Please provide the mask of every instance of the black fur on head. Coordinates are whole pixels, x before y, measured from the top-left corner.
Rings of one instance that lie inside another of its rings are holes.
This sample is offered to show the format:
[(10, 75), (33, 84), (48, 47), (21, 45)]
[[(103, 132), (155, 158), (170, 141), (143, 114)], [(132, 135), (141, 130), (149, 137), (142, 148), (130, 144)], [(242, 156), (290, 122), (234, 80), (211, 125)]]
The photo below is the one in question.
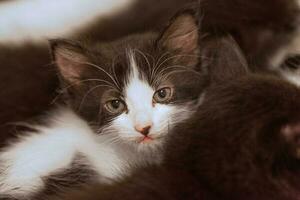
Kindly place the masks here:
[(149, 83), (155, 89), (166, 82), (171, 83), (176, 89), (174, 99), (174, 103), (182, 103), (196, 98), (202, 90), (204, 82), (204, 78), (198, 71), (197, 67), (200, 56), (200, 52), (198, 44), (199, 36), (198, 22), (195, 14), (191, 11), (185, 11), (173, 18), (170, 23), (162, 33), (148, 33), (128, 36), (119, 40), (106, 43), (87, 44), (65, 40), (50, 40), (53, 58), (57, 66), (58, 71), (66, 99), (69, 105), (92, 124), (101, 125), (115, 117), (108, 114), (103, 108), (103, 102), (112, 97), (122, 97), (124, 88), (130, 72), (130, 63), (129, 54), (134, 56), (139, 71), (142, 75)]

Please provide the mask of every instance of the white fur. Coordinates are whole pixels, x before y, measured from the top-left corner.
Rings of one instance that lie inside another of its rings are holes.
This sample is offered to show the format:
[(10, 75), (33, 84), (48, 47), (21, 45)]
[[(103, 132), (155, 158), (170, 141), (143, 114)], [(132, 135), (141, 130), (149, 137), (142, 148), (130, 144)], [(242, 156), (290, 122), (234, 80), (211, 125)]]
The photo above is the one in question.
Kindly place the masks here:
[[(174, 124), (183, 121), (189, 117), (193, 112), (189, 103), (184, 106), (178, 106), (170, 104), (153, 104), (153, 96), (155, 91), (138, 71), (138, 67), (135, 60), (132, 51), (129, 55), (131, 71), (128, 82), (125, 88), (125, 101), (127, 105), (128, 112), (122, 114), (112, 121), (112, 125), (105, 128), (115, 130), (116, 137), (120, 138), (127, 143), (131, 143), (141, 150), (146, 151), (151, 151), (159, 148), (163, 145), (164, 139), (167, 135)], [(151, 126), (148, 136), (155, 140), (145, 144), (140, 144), (140, 141), (145, 137), (137, 131), (135, 127), (146, 127)]]
[(0, 43), (8, 42), (11, 43), (21, 43), (25, 41), (31, 40), (39, 42), (49, 38), (63, 37), (69, 35), (93, 22), (100, 17), (116, 12), (134, 0), (61, 0), (57, 1), (45, 0), (13, 0), (1, 3), (0, 4)]
[(90, 128), (86, 122), (82, 120), (70, 110), (66, 109), (62, 109), (54, 116), (52, 124), (48, 127), (37, 127), (38, 133), (30, 133), (26, 136), (20, 138), (18, 142), (12, 144), (0, 154), (0, 198), (5, 196), (18, 197), (29, 197), (36, 192), (42, 189), (44, 185), (42, 178), (54, 172), (68, 167), (71, 163), (78, 152), (84, 155), (103, 178), (110, 179), (115, 179), (123, 172), (122, 157), (120, 157), (106, 139), (105, 136), (97, 136)]

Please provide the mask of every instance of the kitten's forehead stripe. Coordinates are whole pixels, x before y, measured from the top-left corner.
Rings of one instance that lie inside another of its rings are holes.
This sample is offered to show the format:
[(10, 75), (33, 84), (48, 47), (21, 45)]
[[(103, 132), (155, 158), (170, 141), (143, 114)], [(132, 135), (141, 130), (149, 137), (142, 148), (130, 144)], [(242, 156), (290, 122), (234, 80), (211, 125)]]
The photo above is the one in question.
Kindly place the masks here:
[(139, 70), (138, 71), (138, 66), (134, 55), (132, 51), (130, 51), (128, 55), (129, 57), (129, 69), (130, 71), (128, 81), (125, 88), (125, 93), (126, 99), (130, 101), (134, 106), (140, 107), (144, 107), (143, 104), (150, 102), (151, 104), (152, 100), (152, 97), (154, 92), (152, 88), (146, 80), (142, 78), (142, 77)]
[(134, 78), (136, 77), (137, 79), (139, 76), (139, 72), (137, 64), (134, 53), (132, 52), (134, 51), (130, 51), (128, 57), (129, 55), (129, 62), (130, 76)]

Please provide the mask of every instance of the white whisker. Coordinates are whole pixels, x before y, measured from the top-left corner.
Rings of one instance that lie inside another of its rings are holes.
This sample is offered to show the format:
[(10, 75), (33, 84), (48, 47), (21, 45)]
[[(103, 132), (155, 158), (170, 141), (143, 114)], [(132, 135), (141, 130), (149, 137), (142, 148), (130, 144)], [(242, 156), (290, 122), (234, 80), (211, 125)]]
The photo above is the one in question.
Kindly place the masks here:
[(78, 110), (80, 110), (87, 96), (94, 90), (100, 87), (110, 87), (114, 88), (114, 87), (106, 85), (98, 85), (96, 86), (95, 86), (86, 92), (83, 98), (82, 99), (80, 104)]
[(119, 89), (120, 91), (120, 88), (118, 84), (112, 75), (111, 75), (105, 70), (101, 67), (92, 63), (86, 62), (85, 62), (81, 64), (86, 64), (90, 66), (94, 67), (99, 70), (105, 73), (114, 83), (118, 90)]

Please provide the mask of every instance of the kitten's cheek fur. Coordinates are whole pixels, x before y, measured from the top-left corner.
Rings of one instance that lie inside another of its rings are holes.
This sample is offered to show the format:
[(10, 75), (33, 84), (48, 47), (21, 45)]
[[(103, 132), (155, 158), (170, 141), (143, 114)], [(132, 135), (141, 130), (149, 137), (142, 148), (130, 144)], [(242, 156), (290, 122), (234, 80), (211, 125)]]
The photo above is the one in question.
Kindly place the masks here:
[[(149, 136), (154, 139), (153, 141), (148, 143), (147, 145), (152, 143), (159, 144), (162, 140), (163, 137), (167, 136), (171, 128), (177, 124), (182, 122), (189, 118), (193, 113), (193, 106), (178, 106), (163, 104), (158, 104), (153, 108), (152, 115), (152, 119), (153, 125), (150, 130)], [(106, 129), (116, 130), (114, 132), (118, 134), (118, 137), (127, 142), (134, 143), (132, 144), (137, 144), (143, 136), (134, 129), (134, 123), (131, 117), (127, 114), (124, 113), (114, 119), (111, 126)]]
[[(160, 104), (155, 106), (152, 111), (152, 116), (149, 118), (151, 118), (152, 126), (149, 133), (149, 136), (154, 139), (158, 137), (161, 137), (167, 134), (168, 130), (170, 127), (172, 119), (169, 119), (173, 116), (177, 109), (176, 107), (168, 105), (164, 105)], [(127, 141), (132, 140), (133, 142), (137, 142), (144, 136), (135, 130), (134, 125), (135, 127), (134, 118), (128, 114), (124, 113), (114, 119), (111, 128), (116, 130), (116, 133), (118, 133), (120, 138), (122, 138)]]

